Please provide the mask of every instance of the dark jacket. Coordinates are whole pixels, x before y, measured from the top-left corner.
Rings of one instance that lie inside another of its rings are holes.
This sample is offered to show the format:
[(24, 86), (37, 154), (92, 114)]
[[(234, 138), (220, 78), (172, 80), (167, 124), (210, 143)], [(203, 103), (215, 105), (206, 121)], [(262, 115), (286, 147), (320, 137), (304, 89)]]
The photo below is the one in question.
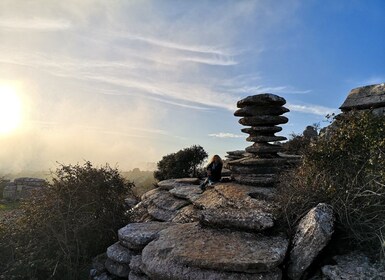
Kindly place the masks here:
[(211, 175), (207, 177), (211, 181), (217, 182), (220, 181), (221, 177), (222, 167), (222, 163), (217, 163), (216, 165), (214, 161), (207, 166), (207, 170), (209, 170), (211, 171)]

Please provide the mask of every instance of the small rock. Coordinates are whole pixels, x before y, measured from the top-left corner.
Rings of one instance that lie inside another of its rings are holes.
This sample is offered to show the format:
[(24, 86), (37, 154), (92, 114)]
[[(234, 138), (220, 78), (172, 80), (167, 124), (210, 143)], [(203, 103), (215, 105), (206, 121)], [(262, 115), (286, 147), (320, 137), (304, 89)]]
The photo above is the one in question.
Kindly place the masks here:
[(105, 263), (105, 266), (108, 271), (112, 274), (121, 277), (128, 277), (130, 270), (129, 265), (116, 262), (108, 258)]
[(129, 249), (121, 245), (120, 242), (116, 242), (116, 243), (112, 245), (107, 248), (107, 254), (108, 258), (116, 262), (129, 264), (134, 253)]
[(119, 229), (118, 233), (119, 239), (122, 245), (130, 249), (136, 250), (140, 250), (150, 242), (158, 237), (158, 233), (162, 230), (171, 226), (175, 225), (174, 223), (150, 222), (145, 223), (132, 223), (120, 229)]
[(321, 203), (309, 211), (300, 221), (295, 235), (292, 244), (293, 247), (290, 253), (290, 260), (288, 268), (288, 274), (291, 279), (300, 279), (305, 270), (307, 269), (319, 253), (328, 243), (334, 230), (334, 224), (335, 218), (331, 206)]

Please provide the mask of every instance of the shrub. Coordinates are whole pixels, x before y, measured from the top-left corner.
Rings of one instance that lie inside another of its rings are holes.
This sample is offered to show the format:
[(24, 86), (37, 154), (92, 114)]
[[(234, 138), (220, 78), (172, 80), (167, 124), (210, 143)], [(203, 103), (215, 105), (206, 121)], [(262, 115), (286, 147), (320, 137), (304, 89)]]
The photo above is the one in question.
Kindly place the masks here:
[(89, 161), (82, 166), (78, 165), (63, 165), (56, 170), (52, 182), (44, 191), (37, 193), (22, 203), (22, 214), (11, 223), (0, 225), (0, 247), (2, 252), (8, 253), (8, 261), (3, 260), (0, 273), (7, 279), (86, 279), (88, 271), (87, 267), (92, 257), (104, 251), (106, 247), (114, 242), (117, 230), (128, 222), (128, 218), (124, 204), (124, 200), (130, 192), (132, 185), (123, 179), (119, 174), (118, 170), (110, 168), (108, 165), (95, 169)]
[(197, 177), (198, 173), (198, 168), (207, 157), (208, 156), (204, 149), (200, 146), (195, 145), (191, 147), (183, 149), (175, 153), (170, 154), (163, 157), (162, 160), (157, 163), (158, 170), (154, 172), (154, 176), (158, 181), (174, 178), (193, 177)]
[(310, 144), (304, 155), (302, 164), (294, 170), (289, 171), (282, 175), (278, 199), (283, 207), (282, 216), (286, 221), (291, 230), (305, 213), (320, 202), (328, 203), (332, 205), (337, 216), (337, 230), (341, 238), (370, 251), (377, 253), (384, 249), (385, 242), (385, 117), (375, 115), (369, 112), (354, 112), (337, 117), (331, 126), (331, 131)]

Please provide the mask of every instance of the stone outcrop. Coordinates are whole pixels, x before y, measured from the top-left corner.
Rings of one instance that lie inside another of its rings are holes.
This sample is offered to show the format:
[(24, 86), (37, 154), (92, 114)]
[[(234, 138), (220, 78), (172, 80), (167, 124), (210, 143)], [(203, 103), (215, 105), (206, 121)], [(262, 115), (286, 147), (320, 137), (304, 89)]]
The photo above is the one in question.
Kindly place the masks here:
[(372, 109), (375, 113), (384, 114), (385, 112), (385, 83), (380, 84), (370, 85), (367, 86), (356, 88), (351, 91), (346, 99), (340, 108), (344, 112), (355, 110), (359, 110)]
[(269, 143), (285, 140), (287, 138), (274, 135), (283, 129), (276, 125), (287, 123), (288, 119), (282, 115), (290, 110), (282, 106), (286, 103), (285, 99), (273, 94), (260, 94), (258, 95), (250, 96), (238, 101), (237, 106), (239, 108), (234, 114), (235, 116), (242, 117), (239, 121), (240, 125), (251, 126), (243, 129), (241, 131), (250, 135), (246, 140), (247, 141), (255, 143), (245, 149), (249, 155), (245, 157), (228, 162), (228, 165), (236, 181), (243, 184), (258, 186), (274, 186), (276, 179), (276, 175), (286, 163), (286, 159), (279, 156), (278, 152), (283, 151), (280, 145)]
[(17, 200), (29, 197), (30, 196), (32, 192), (41, 190), (42, 188), (46, 187), (46, 181), (42, 179), (35, 178), (21, 177), (23, 178), (18, 178), (16, 179), (12, 182), (8, 182), (4, 188), (3, 193), (3, 197), (4, 199), (13, 200)]
[(316, 207), (312, 209), (301, 219), (292, 243), (292, 249), (290, 253), (290, 260), (288, 270), (288, 274), (291, 279), (300, 279), (305, 270), (308, 268), (319, 253), (328, 243), (334, 231), (334, 223), (335, 219), (332, 208), (328, 205), (320, 202)]

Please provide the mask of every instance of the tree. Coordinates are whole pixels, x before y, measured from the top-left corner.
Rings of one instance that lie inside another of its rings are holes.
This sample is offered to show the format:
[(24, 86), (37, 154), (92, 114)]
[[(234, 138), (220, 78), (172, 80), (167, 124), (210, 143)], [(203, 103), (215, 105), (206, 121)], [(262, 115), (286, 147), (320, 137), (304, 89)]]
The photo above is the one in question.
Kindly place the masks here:
[(102, 252), (116, 240), (117, 230), (129, 222), (123, 200), (130, 194), (130, 190), (133, 184), (126, 181), (119, 173), (117, 169), (113, 169), (107, 165), (99, 168), (94, 168), (90, 162), (86, 162), (83, 166), (77, 165), (63, 165), (56, 170), (52, 181), (47, 188), (23, 202), (21, 216), (9, 226), (0, 224), (0, 250), (4, 253), (8, 252), (12, 262), (8, 262), (5, 267), (0, 267), (0, 273), (8, 279), (86, 279), (88, 271), (88, 266), (92, 257)]
[(163, 156), (162, 160), (157, 163), (157, 168), (158, 170), (154, 172), (154, 177), (158, 180), (163, 180), (172, 178), (195, 177), (197, 176), (197, 169), (208, 156), (206, 152), (201, 146), (197, 145), (192, 146), (181, 150), (175, 153), (170, 154)]

